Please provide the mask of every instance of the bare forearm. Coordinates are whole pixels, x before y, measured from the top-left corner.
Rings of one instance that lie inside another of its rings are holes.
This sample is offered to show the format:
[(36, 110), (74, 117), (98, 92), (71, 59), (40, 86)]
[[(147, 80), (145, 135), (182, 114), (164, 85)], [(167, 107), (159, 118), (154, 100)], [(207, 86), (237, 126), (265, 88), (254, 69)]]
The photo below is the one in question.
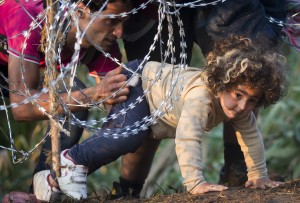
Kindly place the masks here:
[[(49, 93), (40, 94), (40, 91), (32, 90), (31, 89), (30, 94), (31, 95), (41, 94), (34, 101), (24, 104), (23, 103), (28, 97), (12, 94), (10, 96), (10, 102), (18, 104), (17, 107), (13, 108), (12, 111), (14, 118), (18, 121), (22, 121), (39, 120), (48, 119), (46, 114), (50, 114)], [(92, 92), (91, 88), (89, 88), (82, 91), (82, 92), (78, 91), (74, 91), (69, 95), (66, 93), (59, 94), (60, 99), (58, 108), (57, 113), (60, 114), (64, 113), (63, 108), (64, 104), (72, 112), (76, 112), (88, 109), (85, 104), (91, 103), (92, 100), (89, 96), (89, 92)]]
[[(18, 121), (39, 120), (48, 118), (46, 113), (50, 113), (49, 97), (49, 93), (42, 93), (38, 90), (39, 78), (39, 68), (36, 64), (25, 62), (26, 70), (22, 75), (19, 69), (20, 62), (18, 58), (12, 57), (9, 71), (9, 78), (11, 82), (9, 88), (12, 92), (10, 94), (10, 103), (15, 103), (16, 108), (12, 108), (13, 117)], [(129, 88), (125, 86), (126, 80), (127, 80), (126, 76), (122, 74), (122, 67), (119, 67), (107, 73), (107, 74), (100, 83), (94, 86), (73, 92), (69, 95), (68, 93), (63, 93), (59, 94), (59, 101), (58, 114), (63, 113), (63, 108), (66, 104), (67, 109), (73, 112), (81, 111), (88, 109), (87, 104), (94, 102), (102, 101), (106, 98), (110, 98), (104, 101), (109, 104), (113, 104), (125, 101), (129, 92)], [(25, 100), (29, 98), (33, 98), (34, 94), (39, 96), (24, 103)], [(29, 94), (25, 94), (25, 88), (30, 88)]]

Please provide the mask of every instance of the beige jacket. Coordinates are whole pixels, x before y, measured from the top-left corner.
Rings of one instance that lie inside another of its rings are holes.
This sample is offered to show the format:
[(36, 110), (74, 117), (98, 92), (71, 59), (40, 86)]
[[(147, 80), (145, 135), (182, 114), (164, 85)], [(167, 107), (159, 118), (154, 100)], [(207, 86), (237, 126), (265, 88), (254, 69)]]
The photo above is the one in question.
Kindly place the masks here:
[[(183, 184), (189, 190), (193, 189), (199, 183), (205, 182), (202, 171), (201, 152), (202, 137), (205, 131), (209, 131), (215, 126), (224, 121), (230, 121), (222, 110), (218, 98), (215, 97), (205, 85), (205, 74), (199, 68), (189, 68), (185, 71), (177, 66), (175, 69), (172, 65), (167, 65), (163, 68), (163, 72), (159, 73), (161, 63), (155, 62), (148, 62), (145, 66), (143, 72), (143, 90), (150, 89), (147, 95), (147, 99), (152, 113), (159, 109), (163, 113), (159, 116), (158, 123), (152, 126), (153, 133), (155, 138), (160, 139), (170, 137), (175, 138), (176, 149), (176, 153), (183, 178)], [(244, 154), (247, 167), (249, 180), (265, 177), (267, 177), (267, 171), (265, 161), (263, 141), (261, 136), (257, 128), (255, 116), (252, 113), (246, 116), (232, 120), (231, 121), (235, 129), (238, 140)], [(171, 82), (178, 77), (178, 82), (174, 86)], [(159, 79), (153, 86), (153, 83), (158, 77)], [(173, 85), (175, 89), (170, 92)], [(169, 101), (165, 102), (168, 97)]]

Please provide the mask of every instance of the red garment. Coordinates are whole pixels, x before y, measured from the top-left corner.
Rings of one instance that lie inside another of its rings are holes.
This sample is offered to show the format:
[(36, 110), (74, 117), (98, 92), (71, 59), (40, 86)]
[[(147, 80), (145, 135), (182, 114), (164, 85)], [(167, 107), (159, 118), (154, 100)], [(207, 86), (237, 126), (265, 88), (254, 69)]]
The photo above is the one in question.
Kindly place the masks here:
[[(24, 56), (24, 60), (39, 64), (44, 68), (44, 56), (39, 52), (39, 48), (41, 43), (41, 29), (39, 26), (30, 32), (30, 36), (26, 41), (23, 34), (27, 32), (30, 28), (33, 19), (37, 19), (38, 14), (44, 10), (42, 0), (31, 1), (25, 0), (19, 0), (20, 3), (18, 3), (14, 0), (5, 0), (3, 4), (0, 5), (0, 63), (1, 67), (7, 67), (9, 53), (17, 57)], [(117, 67), (118, 65), (110, 59), (100, 54), (99, 57), (95, 57), (92, 61), (86, 64), (90, 71), (90, 74), (93, 75), (97, 74), (103, 76), (109, 71)], [(121, 54), (118, 46), (116, 41), (115, 45), (112, 49), (111, 53), (112, 57), (121, 60)], [(80, 58), (84, 58), (85, 53), (86, 54), (85, 50), (81, 50)], [(71, 57), (70, 59), (64, 60), (63, 63), (66, 64), (70, 61)], [(26, 48), (22, 51), (23, 44), (26, 44)], [(28, 13), (31, 15), (30, 17)], [(44, 25), (40, 25), (41, 27)], [(26, 10), (25, 12), (24, 7)]]
[[(4, 65), (8, 63), (8, 53), (13, 55), (19, 57), (23, 54), (25, 60), (35, 63), (40, 63), (41, 57), (38, 51), (40, 45), (40, 41), (41, 35), (40, 36), (41, 29), (38, 27), (31, 32), (30, 33), (30, 37), (25, 41), (24, 33), (29, 30), (32, 19), (24, 10), (20, 5), (21, 4), (32, 17), (36, 18), (39, 13), (43, 10), (43, 1), (39, 0), (35, 1), (19, 0), (20, 4), (13, 0), (5, 0), (3, 4), (0, 7), (0, 35), (1, 45), (7, 45), (8, 50), (2, 50), (6, 47), (1, 46), (0, 55), (0, 63)], [(27, 46), (22, 53), (22, 48), (26, 42)]]
[[(91, 76), (98, 76), (102, 77), (106, 75), (107, 73), (108, 72), (120, 66), (109, 58), (104, 56), (105, 55), (100, 55), (99, 57), (94, 60), (90, 63), (87, 64)], [(122, 56), (117, 43), (116, 42), (110, 53), (113, 59), (114, 58), (115, 58), (121, 61)]]

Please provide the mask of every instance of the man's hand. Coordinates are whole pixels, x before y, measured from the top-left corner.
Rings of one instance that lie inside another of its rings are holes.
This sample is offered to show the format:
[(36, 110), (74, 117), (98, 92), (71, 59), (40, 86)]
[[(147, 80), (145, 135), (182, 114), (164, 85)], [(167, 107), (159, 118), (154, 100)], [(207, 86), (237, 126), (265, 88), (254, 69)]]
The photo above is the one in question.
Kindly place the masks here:
[(228, 189), (228, 187), (222, 185), (207, 183), (208, 182), (203, 182), (205, 183), (202, 183), (198, 185), (192, 190), (189, 192), (192, 194), (201, 194), (209, 192), (218, 191), (223, 191)]
[[(106, 103), (111, 104), (113, 104), (126, 101), (127, 99), (127, 95), (129, 94), (129, 90), (128, 86), (124, 86), (126, 82), (127, 81), (127, 77), (123, 74), (121, 74), (123, 68), (124, 67), (120, 66), (119, 67), (107, 73), (105, 76), (97, 86), (96, 84), (96, 91), (93, 97), (94, 101), (102, 100), (113, 95), (115, 93), (117, 94), (106, 101)], [(123, 88), (119, 92), (118, 90), (121, 88)]]
[(263, 189), (270, 188), (278, 187), (279, 185), (283, 184), (283, 182), (275, 181), (270, 180), (268, 177), (266, 177), (262, 178), (253, 180), (249, 180), (245, 183), (245, 187), (250, 188), (259, 188)]

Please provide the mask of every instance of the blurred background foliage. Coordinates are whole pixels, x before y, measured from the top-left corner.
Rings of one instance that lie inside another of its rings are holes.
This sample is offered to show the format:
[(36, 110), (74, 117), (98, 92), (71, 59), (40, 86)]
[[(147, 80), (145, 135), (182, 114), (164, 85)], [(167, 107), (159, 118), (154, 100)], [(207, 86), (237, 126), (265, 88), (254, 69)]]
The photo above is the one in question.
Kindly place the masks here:
[[(284, 177), (288, 180), (300, 178), (300, 82), (300, 54), (285, 44), (282, 48), (287, 59), (289, 70), (288, 74), (290, 85), (288, 94), (283, 100), (267, 109), (262, 109), (258, 118), (259, 126), (265, 141), (267, 160), (269, 171), (273, 171)], [(14, 165), (12, 164), (10, 152), (6, 150), (0, 150), (0, 197), (2, 200), (3, 195), (14, 190), (27, 191), (31, 182), (32, 173), (39, 154), (39, 150), (34, 153), (26, 160), (19, 164)], [(223, 155), (222, 124), (212, 130), (205, 139), (204, 143), (205, 147), (203, 154), (205, 162), (204, 173), (208, 181), (218, 182), (219, 174), (220, 169), (223, 163)], [(152, 177), (147, 182), (146, 190), (150, 189), (150, 193), (144, 191), (144, 195), (158, 194), (168, 194), (176, 192), (181, 189), (181, 177), (176, 160), (164, 164), (164, 172)], [(48, 121), (15, 123), (10, 115), (9, 119), (11, 123), (12, 130), (15, 141), (15, 146), (19, 149), (30, 150), (43, 137)], [(100, 193), (97, 191), (108, 191), (112, 186), (112, 181), (118, 181), (120, 164), (120, 159), (106, 166), (102, 167), (88, 178), (91, 192)], [(176, 155), (172, 147), (174, 140), (163, 140), (156, 155), (152, 168), (156, 168), (159, 161), (165, 157), (170, 158), (170, 155)], [(9, 146), (9, 142), (8, 127), (5, 112), (0, 111), (0, 145)], [(203, 58), (201, 52), (198, 47), (194, 48), (191, 66), (200, 67), (203, 63)], [(81, 68), (77, 75), (89, 86), (95, 83), (94, 79), (89, 76), (85, 68)], [(91, 109), (89, 119), (97, 119), (104, 115)], [(85, 131), (83, 139), (90, 135)], [(172, 150), (165, 151), (168, 146)]]

